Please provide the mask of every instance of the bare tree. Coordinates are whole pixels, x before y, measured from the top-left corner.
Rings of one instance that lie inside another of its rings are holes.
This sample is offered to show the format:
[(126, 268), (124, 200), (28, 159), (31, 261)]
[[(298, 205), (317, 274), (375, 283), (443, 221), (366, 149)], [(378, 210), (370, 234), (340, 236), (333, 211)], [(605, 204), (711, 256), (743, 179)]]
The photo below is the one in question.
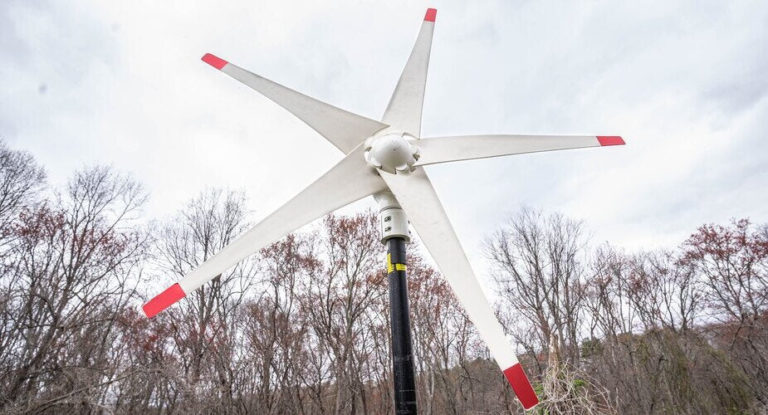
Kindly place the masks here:
[(697, 271), (703, 274), (710, 293), (708, 297), (710, 306), (720, 311), (725, 318), (742, 322), (755, 321), (768, 309), (768, 274), (766, 270), (768, 263), (768, 240), (765, 236), (765, 232), (753, 232), (747, 219), (732, 221), (732, 226), (726, 227), (719, 225), (704, 225), (684, 243), (685, 252), (684, 261), (696, 267)]
[[(540, 212), (524, 209), (491, 237), (486, 242), (486, 253), (493, 267), (493, 276), (498, 286), (500, 309), (514, 312), (514, 317), (502, 312), (501, 316), (509, 330), (516, 334), (518, 342), (525, 344), (529, 352), (533, 353), (537, 350), (547, 350), (553, 336), (557, 336), (560, 344), (554, 349), (561, 361), (578, 362), (579, 333), (581, 326), (583, 296), (583, 259), (585, 243), (581, 223), (567, 219), (560, 215), (543, 216)], [(529, 327), (534, 327), (536, 336), (535, 343), (521, 333), (529, 333), (526, 327), (520, 327), (520, 321), (525, 321)]]
[[(182, 377), (179, 383), (182, 387), (184, 404), (191, 408), (205, 408), (213, 397), (233, 405), (235, 397), (232, 385), (234, 374), (232, 366), (236, 360), (235, 339), (237, 310), (256, 274), (254, 264), (249, 261), (244, 261), (187, 296), (186, 300), (168, 312), (172, 329), (173, 345), (180, 358)], [(247, 227), (244, 195), (210, 188), (188, 203), (187, 207), (163, 227), (157, 239), (157, 265), (169, 275), (178, 279), (200, 265), (229, 243)]]
[(365, 387), (365, 380), (373, 375), (366, 372), (374, 340), (370, 330), (386, 330), (371, 323), (369, 305), (385, 294), (382, 255), (378, 226), (375, 216), (371, 212), (350, 217), (329, 216), (324, 221), (325, 244), (324, 248), (325, 266), (312, 278), (307, 281), (302, 305), (317, 340), (316, 351), (328, 354), (331, 373), (335, 382), (334, 414), (369, 412)]
[(110, 356), (107, 345), (112, 341), (116, 316), (132, 297), (140, 261), (145, 253), (145, 232), (130, 225), (145, 198), (138, 184), (105, 168), (98, 167), (78, 172), (71, 181), (66, 192), (55, 200), (25, 208), (12, 232), (17, 241), (13, 249), (12, 265), (5, 276), (11, 276), (7, 288), (14, 311), (13, 323), (2, 359), (3, 407), (23, 411), (42, 412), (61, 405), (74, 405), (88, 411), (101, 405), (100, 396), (91, 394), (88, 385), (114, 381), (116, 374), (101, 369)]
[(622, 413), (715, 413), (734, 408), (749, 408), (752, 395), (748, 392), (746, 378), (693, 328), (700, 308), (701, 287), (691, 273), (690, 267), (679, 262), (675, 257), (662, 254), (627, 255), (604, 245), (596, 254), (589, 285), (587, 301), (592, 328), (589, 338), (583, 342), (582, 354), (592, 378), (609, 391), (610, 401)]
[(725, 344), (744, 371), (754, 379), (753, 391), (762, 404), (768, 406), (768, 352), (768, 239), (764, 227), (754, 232), (748, 219), (732, 220), (731, 226), (704, 225), (683, 244), (684, 254), (682, 262), (694, 267), (703, 277), (703, 282), (706, 286), (706, 300), (721, 324), (710, 326), (718, 341)]
[(698, 318), (703, 306), (703, 290), (694, 268), (688, 263), (681, 261), (676, 254), (670, 251), (638, 254), (629, 260), (630, 274), (627, 283), (630, 301), (639, 314), (639, 318), (643, 323), (645, 330), (664, 328), (676, 331), (686, 332), (693, 327)]
[(420, 411), (426, 414), (439, 413), (458, 414), (480, 409), (486, 402), (477, 402), (475, 391), (481, 383), (473, 362), (484, 348), (465, 311), (455, 297), (452, 290), (440, 273), (426, 263), (414, 248), (408, 258), (408, 282), (417, 368), (419, 373), (418, 380)]
[(5, 239), (13, 235), (12, 225), (23, 209), (33, 205), (43, 186), (46, 176), (44, 170), (36, 164), (32, 156), (28, 153), (9, 149), (1, 139), (0, 141), (0, 248), (6, 245)]
[[(243, 318), (246, 356), (248, 361), (248, 372), (253, 377), (245, 381), (249, 383), (255, 382), (251, 397), (245, 400), (248, 409), (259, 413), (314, 413), (309, 409), (306, 396), (312, 394), (313, 388), (322, 387), (307, 370), (310, 351), (308, 326), (300, 310), (299, 285), (319, 271), (321, 265), (316, 256), (313, 238), (290, 234), (286, 239), (261, 250), (259, 261), (264, 277), (256, 287), (262, 294), (259, 298), (248, 303), (245, 308)], [(323, 405), (318, 402), (317, 410), (322, 411)], [(310, 389), (309, 394), (304, 391), (304, 387)]]

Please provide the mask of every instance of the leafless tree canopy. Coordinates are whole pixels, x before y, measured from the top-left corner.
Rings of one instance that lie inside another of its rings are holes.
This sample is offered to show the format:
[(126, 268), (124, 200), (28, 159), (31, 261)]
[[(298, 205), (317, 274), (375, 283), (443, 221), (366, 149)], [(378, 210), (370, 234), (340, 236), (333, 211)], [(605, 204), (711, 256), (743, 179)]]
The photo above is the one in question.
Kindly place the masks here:
[[(333, 215), (260, 251), (151, 320), (144, 317), (137, 306), (216, 253), (250, 226), (245, 196), (238, 192), (206, 189), (171, 217), (152, 221), (141, 210), (147, 196), (138, 183), (103, 166), (78, 170), (63, 189), (46, 188), (44, 172), (29, 155), (0, 145), (0, 413), (75, 413), (392, 414), (391, 372), (387, 280), (375, 213)], [(754, 226), (747, 220), (703, 225), (676, 249), (628, 253), (606, 243), (592, 247), (585, 224), (565, 217), (526, 209), (513, 216), (485, 241), (498, 316), (519, 347), (517, 351), (542, 400), (538, 414), (765, 413), (768, 404), (768, 225)], [(409, 252), (408, 271), (419, 411), (426, 414), (523, 413), (512, 392), (440, 273), (418, 254), (417, 241)]]
[(4, 246), (12, 233), (12, 225), (18, 218), (21, 210), (34, 205), (45, 180), (45, 171), (35, 163), (31, 155), (23, 152), (11, 150), (0, 139), (0, 224), (2, 231), (0, 235), (0, 247)]
[(768, 252), (765, 232), (752, 230), (747, 220), (736, 221), (728, 226), (703, 225), (676, 250), (628, 254), (607, 244), (588, 250), (580, 223), (559, 216), (524, 210), (488, 240), (485, 248), (492, 263), (499, 296), (499, 315), (532, 361), (542, 382), (543, 407), (550, 413), (699, 413), (760, 412), (766, 409), (766, 321), (768, 317), (766, 305)]

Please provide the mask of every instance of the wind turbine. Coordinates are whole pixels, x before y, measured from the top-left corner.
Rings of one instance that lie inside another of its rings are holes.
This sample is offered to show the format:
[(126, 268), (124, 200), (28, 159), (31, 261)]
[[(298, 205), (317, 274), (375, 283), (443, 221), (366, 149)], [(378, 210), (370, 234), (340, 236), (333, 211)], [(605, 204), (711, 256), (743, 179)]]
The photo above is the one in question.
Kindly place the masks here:
[(379, 204), (382, 242), (388, 245), (387, 265), (390, 282), (390, 310), (392, 317), (393, 354), (396, 412), (415, 413), (415, 392), (405, 271), (405, 244), (409, 239), (409, 221), (450, 285), (525, 409), (536, 406), (538, 399), (483, 291), (424, 168), (428, 165), (525, 153), (625, 144), (620, 136), (482, 135), (421, 138), (421, 116), (436, 10), (429, 8), (426, 14), (414, 46), (381, 121), (373, 120), (329, 105), (252, 73), (211, 54), (203, 55), (202, 60), (267, 97), (299, 118), (338, 148), (345, 156), (341, 161), (296, 196), (182, 279), (145, 304), (143, 309), (147, 317), (152, 317), (255, 252), (314, 220), (359, 199), (373, 195)]

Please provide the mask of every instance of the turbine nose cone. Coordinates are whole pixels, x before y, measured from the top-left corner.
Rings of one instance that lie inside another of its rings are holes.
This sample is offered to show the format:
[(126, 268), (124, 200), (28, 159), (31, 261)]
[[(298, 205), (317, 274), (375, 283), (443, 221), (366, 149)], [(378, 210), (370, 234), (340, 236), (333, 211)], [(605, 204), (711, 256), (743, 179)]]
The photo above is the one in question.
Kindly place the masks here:
[(402, 172), (409, 172), (416, 161), (417, 148), (413, 145), (401, 134), (388, 134), (383, 136), (374, 138), (371, 143), (366, 154), (366, 158), (371, 165), (386, 171), (393, 173), (397, 171)]
[(374, 151), (379, 155), (385, 156), (391, 153), (397, 153), (401, 150), (402, 146), (399, 140), (395, 139), (392, 137), (384, 137), (378, 141), (376, 145), (374, 145)]
[(407, 153), (406, 148), (407, 144), (402, 137), (396, 136), (384, 136), (375, 142), (372, 148), (372, 154), (381, 164), (390, 167), (395, 167), (403, 165), (407, 160)]

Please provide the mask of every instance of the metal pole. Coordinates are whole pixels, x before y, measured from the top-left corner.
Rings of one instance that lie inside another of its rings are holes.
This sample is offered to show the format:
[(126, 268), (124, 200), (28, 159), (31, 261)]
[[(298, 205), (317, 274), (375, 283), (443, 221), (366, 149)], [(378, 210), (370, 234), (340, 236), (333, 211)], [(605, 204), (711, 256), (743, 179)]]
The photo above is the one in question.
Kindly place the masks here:
[(406, 243), (404, 238), (394, 237), (387, 240), (388, 250), (387, 258), (391, 324), (395, 413), (400, 414), (416, 414), (416, 398), (413, 357), (410, 325), (408, 295), (406, 276)]
[(393, 373), (395, 414), (417, 414), (414, 366), (410, 325), (408, 295), (406, 275), (406, 243), (410, 241), (407, 217), (397, 201), (390, 192), (383, 192), (374, 195), (380, 206), (379, 216), (382, 235), (382, 243), (388, 247), (387, 260), (387, 270), (389, 285), (390, 315), (392, 344)]

